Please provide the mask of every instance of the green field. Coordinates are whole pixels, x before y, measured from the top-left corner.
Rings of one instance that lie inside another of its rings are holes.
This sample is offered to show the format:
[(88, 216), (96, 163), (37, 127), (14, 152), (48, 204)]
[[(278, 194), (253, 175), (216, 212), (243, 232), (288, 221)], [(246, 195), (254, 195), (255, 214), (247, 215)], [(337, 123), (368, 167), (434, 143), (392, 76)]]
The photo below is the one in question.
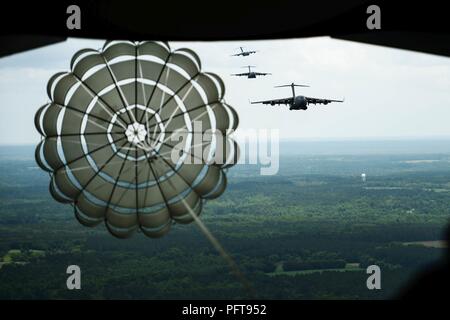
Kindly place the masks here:
[[(231, 255), (261, 299), (383, 299), (394, 297), (420, 271), (439, 259), (446, 248), (440, 241), (450, 217), (449, 195), (450, 185), (450, 154), (302, 155), (286, 152), (281, 157), (279, 174), (275, 176), (260, 176), (257, 166), (238, 166), (229, 170), (227, 191), (220, 198), (207, 202), (201, 216), (205, 224)], [(152, 240), (137, 232), (131, 239), (121, 240), (113, 238), (102, 225), (92, 229), (80, 225), (74, 217), (71, 207), (54, 201), (48, 193), (49, 176), (35, 165), (32, 147), (1, 147), (0, 152), (0, 299), (228, 299), (251, 298), (230, 271), (228, 266), (195, 225), (175, 225), (166, 237)], [(365, 267), (372, 264), (378, 264), (382, 271), (383, 290), (367, 290)], [(82, 270), (82, 290), (66, 290), (66, 267), (76, 263)], [(367, 172), (367, 183), (362, 183), (360, 173)]]
[(366, 270), (362, 268), (360, 268), (359, 263), (348, 263), (342, 268), (335, 268), (313, 269), (304, 270), (290, 271), (284, 271), (281, 264), (279, 268), (276, 268), (274, 272), (265, 273), (269, 276), (292, 275), (290, 276), (297, 275), (305, 275), (314, 273), (331, 272), (329, 271), (340, 272), (349, 272), (356, 271), (363, 272)]

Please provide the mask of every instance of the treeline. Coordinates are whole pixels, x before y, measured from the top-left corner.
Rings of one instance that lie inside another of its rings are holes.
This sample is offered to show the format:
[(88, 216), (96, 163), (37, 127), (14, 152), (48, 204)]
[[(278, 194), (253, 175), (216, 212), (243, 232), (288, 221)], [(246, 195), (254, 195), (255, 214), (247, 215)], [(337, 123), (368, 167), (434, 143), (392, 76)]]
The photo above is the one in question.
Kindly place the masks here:
[(322, 260), (300, 261), (285, 261), (283, 264), (283, 271), (298, 271), (302, 270), (321, 269), (330, 269), (345, 268), (346, 264), (346, 261), (342, 259), (335, 260)]

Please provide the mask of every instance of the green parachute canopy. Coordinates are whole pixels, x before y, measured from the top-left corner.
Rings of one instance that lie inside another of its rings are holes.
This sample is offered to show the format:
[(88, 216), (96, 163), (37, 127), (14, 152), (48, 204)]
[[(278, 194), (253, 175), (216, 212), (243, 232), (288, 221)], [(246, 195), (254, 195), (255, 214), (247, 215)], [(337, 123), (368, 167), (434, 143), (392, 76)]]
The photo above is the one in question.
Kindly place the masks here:
[(36, 149), (36, 160), (40, 167), (51, 174), (50, 193), (57, 201), (73, 204), (76, 218), (84, 225), (94, 226), (104, 221), (109, 231), (115, 236), (122, 238), (129, 236), (139, 229), (149, 237), (159, 237), (167, 233), (173, 223), (188, 223), (201, 213), (203, 201), (220, 196), (226, 188), (226, 169), (236, 163), (238, 156), (238, 146), (230, 135), (238, 126), (237, 112), (223, 101), (225, 90), (222, 80), (215, 74), (202, 72), (200, 59), (192, 50), (184, 48), (172, 51), (167, 43), (153, 42), (107, 41), (101, 50), (85, 49), (78, 51), (72, 58), (70, 72), (57, 73), (48, 81), (47, 92), (51, 102), (38, 109), (35, 118), (35, 126), (43, 138)]

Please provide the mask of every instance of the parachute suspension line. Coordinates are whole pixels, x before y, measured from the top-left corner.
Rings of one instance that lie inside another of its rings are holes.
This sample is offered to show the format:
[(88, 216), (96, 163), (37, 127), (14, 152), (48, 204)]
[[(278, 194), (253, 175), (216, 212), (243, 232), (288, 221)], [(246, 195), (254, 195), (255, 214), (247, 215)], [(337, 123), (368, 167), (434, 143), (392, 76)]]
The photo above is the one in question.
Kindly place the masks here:
[[(147, 173), (147, 178), (146, 180), (147, 182), (150, 181), (150, 175), (154, 173), (153, 172), (150, 167), (150, 169)], [(144, 195), (143, 200), (144, 198), (144, 205), (145, 203), (145, 199), (147, 199), (148, 192), (149, 188), (145, 188)], [(149, 156), (148, 158), (147, 153), (144, 152), (145, 157), (148, 165), (151, 166)], [(159, 189), (159, 185), (158, 178), (155, 176), (153, 176), (156, 183), (157, 183)], [(141, 170), (143, 170), (142, 168)], [(161, 190), (160, 191), (161, 193)]]
[[(138, 65), (138, 47), (135, 43), (135, 103), (136, 107), (138, 103), (137, 94), (137, 89), (138, 83), (137, 79), (138, 71), (137, 67)], [(135, 108), (134, 114), (134, 118), (137, 119), (137, 108)]]
[[(123, 159), (118, 161), (113, 161), (108, 164), (114, 164), (123, 163)], [(128, 168), (127, 169), (122, 171), (122, 174), (129, 172), (135, 166)], [(132, 148), (126, 147), (122, 147), (123, 150), (127, 150), (131, 152), (134, 149)], [(92, 190), (95, 191), (104, 186), (102, 185), (99, 186)], [(138, 177), (139, 176), (141, 172), (142, 172), (144, 168), (141, 168), (138, 173)], [(126, 157), (128, 157), (129, 153), (128, 154), (127, 152)], [(121, 195), (120, 200), (123, 198)], [(133, 178), (132, 180), (133, 182), (135, 178)], [(148, 181), (149, 177), (147, 180)], [(145, 200), (145, 197), (144, 198)]]
[[(145, 87), (144, 82), (141, 81), (141, 86), (143, 102), (147, 105), (147, 100)], [(142, 65), (136, 55), (137, 66), (139, 67), (139, 77), (142, 78), (143, 78), (143, 76)], [(146, 129), (148, 133), (149, 131), (148, 112), (146, 112), (148, 108), (147, 106), (146, 106), (143, 114), (145, 114), (146, 120)], [(136, 93), (135, 91), (136, 97), (136, 102), (137, 100), (137, 81), (136, 84)], [(141, 123), (143, 118), (143, 115), (142, 115), (141, 115), (139, 123)], [(137, 73), (138, 71), (136, 68), (136, 76), (137, 78)], [(135, 115), (137, 118), (137, 111), (136, 109), (136, 115)]]
[[(107, 128), (95, 122), (88, 118), (91, 117), (97, 119), (109, 124), (111, 122), (110, 121), (96, 115), (88, 113), (85, 112), (68, 105), (62, 105), (57, 103), (51, 102), (57, 106), (62, 109), (65, 108), (70, 110), (76, 112), (75, 114), (80, 117), (82, 116), (77, 113), (83, 114), (81, 115), (86, 116), (88, 116), (87, 121), (94, 125), (99, 127), (102, 129), (107, 130)], [(115, 122), (111, 125), (117, 126), (121, 128), (126, 129), (120, 122), (115, 123)]]
[[(181, 201), (188, 211), (188, 212), (204, 235), (209, 241), (216, 250), (228, 264), (232, 272), (238, 280), (243, 286), (251, 298), (255, 298), (255, 292), (252, 286), (243, 273), (242, 273), (237, 264), (228, 252), (224, 248), (218, 240), (209, 230), (205, 225), (198, 217), (193, 210), (185, 200), (183, 197)], [(168, 181), (172, 188), (175, 188), (170, 179)]]
[[(105, 145), (106, 144), (96, 143), (90, 143), (90, 146), (94, 147), (97, 146), (101, 146), (106, 147), (111, 145), (109, 143)], [(82, 145), (82, 142), (80, 141), (74, 140), (69, 143), (80, 145)], [(64, 135), (62, 136), (49, 136), (49, 138), (57, 138), (64, 137)], [(114, 143), (120, 140), (122, 140), (126, 138), (124, 137), (117, 140), (113, 141)], [(92, 153), (90, 152), (88, 153), (84, 154), (86, 155), (90, 155)], [(77, 135), (77, 137), (80, 137), (85, 135)], [(126, 147), (122, 148), (124, 149), (128, 148)], [(80, 160), (80, 158), (76, 159), (79, 160)], [(71, 161), (70, 165), (72, 163)]]
[[(127, 153), (122, 163), (120, 168), (116, 179), (115, 179), (113, 187), (107, 203), (105, 207), (104, 214), (104, 220), (106, 225), (106, 214), (109, 208), (118, 183), (122, 174), (126, 161), (131, 150), (131, 149), (132, 148), (128, 149)], [(119, 203), (119, 202), (120, 201), (116, 202)]]
[[(138, 194), (139, 194), (138, 189), (138, 150), (136, 146), (135, 147), (135, 202), (136, 214), (137, 216), (139, 211), (138, 207), (139, 203)], [(138, 50), (138, 46), (135, 45), (135, 96), (134, 94), (135, 101), (135, 105), (136, 107), (138, 103), (137, 94), (137, 88), (138, 82), (137, 83), (137, 78)], [(137, 114), (137, 106), (135, 109), (134, 117), (134, 121), (136, 122)]]
[[(199, 109), (207, 106), (212, 105), (219, 103), (221, 103), (221, 101), (217, 100), (215, 101), (214, 101), (202, 104), (192, 108), (186, 111), (182, 111), (182, 112), (177, 114), (173, 116), (172, 121), (173, 119), (174, 118), (178, 118), (176, 117), (182, 116), (186, 113), (188, 113)], [(165, 122), (171, 118), (169, 117), (159, 120), (164, 124), (167, 125)], [(150, 129), (159, 124), (154, 124), (149, 127)], [(184, 126), (179, 129), (182, 129), (186, 127), (186, 125), (185, 124)], [(212, 106), (211, 109), (214, 109), (214, 106)], [(178, 108), (178, 110), (182, 110), (180, 109)]]
[[(200, 157), (197, 156), (190, 151), (186, 151), (182, 149), (176, 149), (179, 151), (183, 151), (183, 153), (191, 155), (194, 158), (200, 161), (201, 161), (202, 164), (204, 160)], [(142, 148), (145, 151), (157, 151), (153, 148), (144, 146), (145, 145), (139, 144), (138, 146)], [(162, 144), (168, 147), (175, 149), (174, 146), (169, 144), (165, 142), (159, 142)], [(168, 151), (163, 154), (165, 155), (171, 153), (171, 151)], [(209, 142), (205, 142), (200, 145), (203, 145)], [(159, 155), (162, 157), (162, 154)], [(195, 146), (194, 144), (193, 146)]]
[[(145, 107), (148, 108), (149, 108), (150, 101), (152, 100), (155, 90), (165, 69), (166, 69), (167, 64), (169, 61), (172, 55), (172, 52), (170, 52), (166, 58), (160, 72), (150, 95), (146, 103)], [(142, 114), (139, 123), (143, 122), (142, 121), (144, 116), (144, 114)]]
[[(171, 98), (177, 94), (179, 90), (184, 89), (182, 88), (188, 84), (190, 84), (190, 87), (182, 98), (181, 101), (184, 103), (185, 98), (188, 96), (194, 87), (191, 82), (191, 80), (194, 78), (190, 78), (192, 79), (190, 80), (183, 85)], [(180, 107), (178, 103), (175, 109), (174, 109), (169, 118), (164, 124), (167, 128), (168, 127), (173, 118), (176, 114), (179, 109), (180, 111)], [(170, 99), (168, 99), (168, 100), (164, 105), (170, 101)], [(155, 128), (155, 133), (156, 131), (156, 126)], [(194, 76), (195, 78), (198, 74), (195, 76)]]
[[(162, 91), (161, 100), (159, 104), (158, 113), (162, 113), (161, 112), (165, 98), (166, 92), (164, 91)], [(167, 71), (164, 78), (164, 86), (168, 87), (167, 86), (167, 84), (169, 77), (171, 69), (169, 68), (167, 68)], [(150, 121), (151, 119), (153, 117), (150, 117)]]
[(111, 163), (111, 161), (120, 151), (128, 142), (129, 141), (125, 141), (113, 154), (109, 157), (95, 173), (92, 177), (90, 177), (86, 184), (85, 184), (75, 197), (74, 203), (76, 204), (78, 201), (78, 199), (80, 196), (87, 188), (94, 179), (107, 165)]
[(99, 104), (112, 118), (116, 113), (118, 117), (118, 118), (124, 122), (120, 124), (125, 128), (126, 128), (125, 123), (126, 125), (127, 121), (121, 117), (120, 113), (118, 113), (100, 96), (89, 86), (80, 79), (77, 75), (73, 74), (73, 75), (81, 84), (84, 88), (86, 88), (89, 93), (94, 97), (98, 97), (98, 100), (103, 103)]
[(116, 77), (106, 59), (102, 54), (102, 57), (109, 73), (114, 83), (114, 87), (115, 87), (120, 99), (121, 99), (123, 106), (124, 107), (131, 122), (137, 122), (135, 117), (133, 113), (128, 110), (127, 106), (129, 106), (129, 104), (122, 90), (120, 85), (119, 85)]
[[(163, 199), (165, 205), (169, 213), (170, 213), (170, 211), (168, 201), (165, 195), (158, 179), (158, 175), (156, 175), (156, 171), (152, 164), (150, 159), (145, 152), (145, 156), (150, 169), (155, 179), (155, 181)], [(171, 179), (166, 179), (169, 180)]]
[[(82, 136), (101, 135), (105, 135), (108, 133), (102, 132), (88, 132), (86, 133), (72, 133), (52, 135), (46, 135), (45, 138), (49, 138), (66, 137), (73, 137)], [(112, 134), (120, 134), (123, 132), (109, 132)]]
[[(203, 116), (208, 113), (206, 110), (193, 119), (189, 121), (191, 121), (191, 123), (196, 121)], [(164, 126), (167, 127), (172, 119), (169, 119), (168, 121), (164, 123)], [(186, 123), (184, 126), (178, 129), (179, 130), (178, 132), (181, 132), (185, 127), (186, 129)], [(166, 138), (162, 143), (165, 143), (172, 137), (170, 136)], [(196, 134), (196, 132), (192, 132), (188, 132), (184, 131), (186, 133), (191, 133)], [(197, 132), (198, 133), (205, 133), (205, 131), (201, 132)], [(167, 131), (164, 132), (168, 133)], [(176, 132), (178, 131), (174, 131)]]
[[(164, 107), (174, 96), (178, 95), (178, 93), (188, 85), (190, 85), (189, 87), (181, 99), (182, 103), (183, 101), (183, 104), (186, 98), (190, 93), (194, 87), (192, 84), (192, 81), (198, 76), (200, 72), (198, 72), (193, 76), (178, 89), (164, 104)], [(169, 120), (167, 121), (167, 125), (169, 124), (176, 112), (180, 109), (179, 105), (178, 103), (175, 109), (172, 113)]]
[[(199, 228), (200, 230), (223, 259), (227, 262), (232, 272), (238, 280), (243, 286), (251, 298), (256, 297), (255, 292), (251, 284), (244, 275), (239, 268), (237, 264), (228, 252), (224, 248), (218, 240), (209, 230), (206, 226), (198, 217), (194, 211), (190, 206), (182, 197), (181, 201), (186, 208), (188, 212)], [(169, 162), (159, 155), (159, 154), (156, 150), (156, 154), (179, 176), (187, 183), (184, 177), (181, 176), (173, 167)], [(177, 192), (177, 190), (170, 179), (167, 179), (168, 184)], [(161, 188), (160, 189), (161, 193), (167, 206), (167, 202), (165, 197)], [(150, 162), (149, 161), (150, 168), (155, 176), (155, 173)], [(189, 188), (191, 186), (188, 184)], [(159, 182), (158, 185), (159, 188)]]
[[(94, 149), (80, 156), (73, 159), (66, 163), (65, 163), (53, 171), (56, 173), (61, 169), (72, 164), (77, 161), (102, 149), (111, 145), (109, 142), (108, 143), (101, 145), (100, 146), (100, 147)], [(126, 138), (124, 137), (113, 140), (113, 142), (114, 143), (115, 143), (124, 139)], [(78, 142), (76, 143), (81, 143), (79, 142)]]
[[(107, 131), (108, 129), (108, 128), (90, 119), (89, 118), (89, 114), (85, 113), (81, 113), (88, 116), (87, 117), (86, 119), (87, 121), (88, 122), (96, 127)], [(78, 113), (74, 113), (74, 115), (75, 115), (83, 120), (84, 118), (85, 117)], [(84, 132), (83, 135), (85, 134)], [(81, 133), (80, 134), (81, 136)]]
[(138, 215), (139, 210), (138, 203), (139, 205), (138, 194), (139, 194), (138, 189), (138, 179), (139, 175), (138, 170), (138, 150), (136, 146), (135, 148), (135, 161), (134, 165), (135, 173), (135, 201), (136, 215)]
[[(160, 111), (182, 90), (189, 84), (192, 86), (191, 82), (198, 76), (200, 75), (200, 71), (199, 71), (189, 79), (179, 88), (172, 94), (170, 96), (159, 108)], [(156, 113), (150, 117), (150, 121), (153, 118)], [(179, 105), (177, 104), (176, 110), (179, 109)], [(183, 100), (185, 98), (184, 96)]]
[[(163, 102), (165, 98), (166, 92), (164, 91), (162, 91), (161, 99), (158, 111), (155, 110), (155, 113), (151, 116), (149, 117), (147, 112), (145, 113), (146, 117), (146, 124), (148, 137), (147, 141), (150, 137), (150, 131), (149, 124), (155, 114), (160, 114), (162, 110), (163, 104)], [(167, 86), (167, 84), (171, 68), (167, 68), (167, 73), (166, 71), (164, 85)], [(159, 81), (155, 83), (155, 87), (153, 89), (152, 95), (160, 80), (160, 79), (157, 80)], [(157, 130), (158, 126), (155, 126), (155, 133)], [(164, 66), (164, 69), (166, 69), (166, 63)]]
[[(87, 166), (82, 166), (74, 168), (70, 168), (71, 173), (72, 172), (76, 172), (85, 170), (92, 169), (92, 166), (90, 165), (85, 165)], [(115, 161), (110, 161), (108, 164), (108, 165), (117, 164), (122, 162), (122, 160), (117, 160)], [(93, 190), (97, 190), (99, 188), (97, 188)], [(124, 147), (121, 149), (125, 149)], [(99, 186), (101, 187), (104, 185)]]
[[(183, 151), (184, 154), (191, 155), (193, 158), (198, 160), (202, 162), (202, 163), (205, 162), (204, 159), (200, 158), (199, 157), (195, 155), (190, 151), (187, 152), (180, 148), (181, 149), (178, 149), (172, 148), (178, 151)], [(168, 151), (161, 153), (158, 152), (159, 156), (163, 157), (164, 158), (172, 154), (173, 150), (172, 151)], [(210, 143), (207, 141), (204, 142), (199, 144), (191, 145), (191, 148), (202, 147)]]

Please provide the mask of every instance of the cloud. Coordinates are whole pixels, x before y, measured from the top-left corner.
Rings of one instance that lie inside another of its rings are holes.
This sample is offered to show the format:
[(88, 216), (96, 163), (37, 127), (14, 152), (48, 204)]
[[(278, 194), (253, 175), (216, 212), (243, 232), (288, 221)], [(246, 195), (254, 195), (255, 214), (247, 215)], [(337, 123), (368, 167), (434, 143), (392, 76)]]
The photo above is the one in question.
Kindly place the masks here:
[[(279, 128), (281, 138), (309, 137), (376, 137), (450, 135), (448, 123), (450, 116), (450, 59), (442, 57), (321, 37), (321, 38), (262, 41), (216, 42), (170, 42), (172, 48), (187, 47), (194, 49), (200, 56), (204, 70), (217, 73), (224, 79), (226, 86), (226, 100), (239, 111), (241, 128)], [(68, 70), (71, 57), (78, 50), (86, 47), (100, 48), (104, 41), (70, 39), (62, 43), (0, 59), (0, 143), (35, 143), (38, 138), (33, 122), (34, 114), (39, 107), (47, 102), (46, 83), (54, 72)], [(248, 100), (279, 98), (291, 96), (289, 88), (277, 89), (273, 86), (292, 82), (307, 83), (312, 87), (296, 90), (298, 94), (326, 98), (337, 98), (346, 97), (345, 103), (325, 106), (312, 106), (308, 111), (290, 111), (281, 106), (250, 105)], [(248, 64), (256, 65), (258, 71), (274, 73), (273, 75), (252, 80), (230, 76), (230, 74), (242, 71), (241, 67)], [(248, 57), (230, 57), (240, 45), (259, 52)], [(12, 130), (20, 131), (17, 136), (7, 135)]]

